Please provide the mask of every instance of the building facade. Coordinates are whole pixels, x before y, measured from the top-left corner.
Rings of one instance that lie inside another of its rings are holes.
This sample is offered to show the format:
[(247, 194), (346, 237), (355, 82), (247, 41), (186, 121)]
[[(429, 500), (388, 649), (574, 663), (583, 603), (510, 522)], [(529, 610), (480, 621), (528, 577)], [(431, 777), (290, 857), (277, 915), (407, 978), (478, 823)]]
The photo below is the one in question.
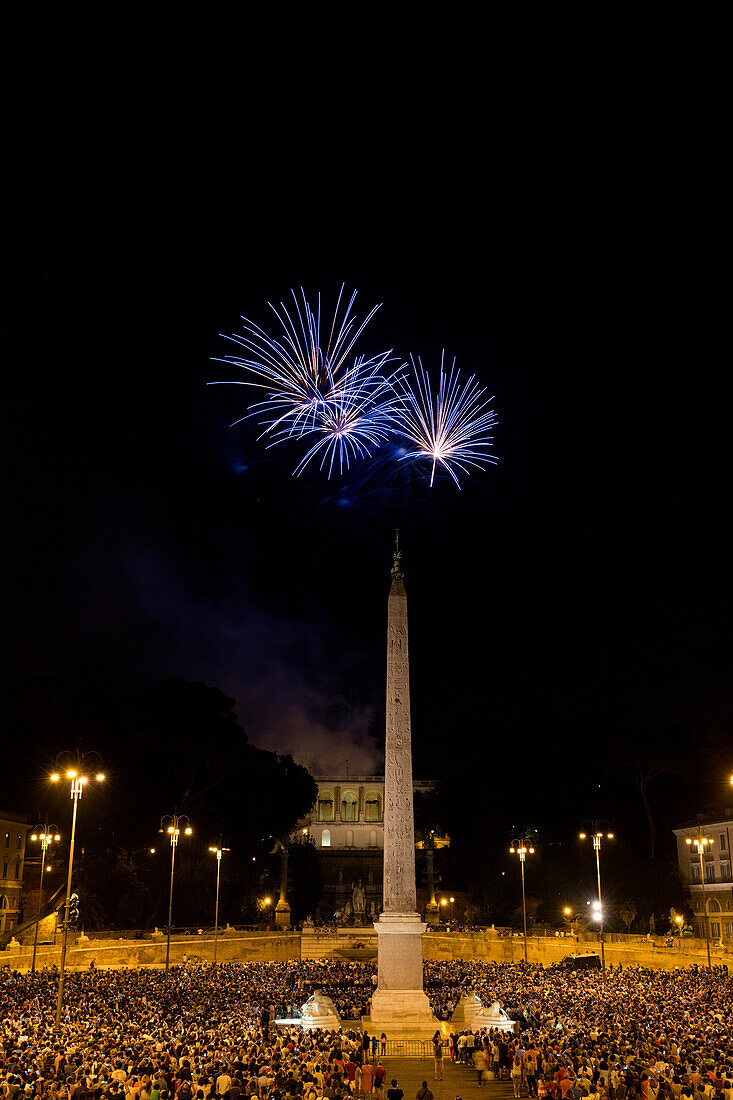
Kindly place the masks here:
[[(304, 826), (319, 855), (324, 883), (324, 893), (318, 915), (321, 920), (348, 919), (354, 895), (360, 884), (365, 896), (365, 919), (374, 920), (382, 910), (382, 881), (384, 842), (384, 776), (342, 775), (333, 777), (315, 776), (319, 795)], [(434, 783), (417, 781), (412, 785), (415, 791), (428, 793), (434, 789)]]
[(25, 817), (5, 811), (0, 811), (0, 935), (16, 928), (21, 921), (21, 898), (22, 892), (26, 837), (28, 828)]
[[(707, 912), (711, 939), (718, 941), (733, 940), (733, 884), (731, 868), (731, 843), (733, 839), (733, 810), (727, 809), (721, 816), (683, 824), (674, 830), (677, 842), (677, 854), (680, 873), (694, 917), (695, 936), (705, 938), (705, 913)], [(698, 835), (699, 826), (705, 837), (713, 841), (705, 849), (702, 860), (702, 872), (699, 852), (693, 842)]]

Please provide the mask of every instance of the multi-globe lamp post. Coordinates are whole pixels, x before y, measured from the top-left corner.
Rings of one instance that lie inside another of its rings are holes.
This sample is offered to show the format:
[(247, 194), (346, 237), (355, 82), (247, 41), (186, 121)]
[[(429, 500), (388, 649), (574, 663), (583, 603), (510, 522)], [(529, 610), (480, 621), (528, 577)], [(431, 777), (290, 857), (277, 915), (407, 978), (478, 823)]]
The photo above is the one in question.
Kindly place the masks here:
[(216, 854), (216, 863), (217, 869), (216, 884), (215, 921), (214, 940), (213, 963), (216, 964), (217, 960), (218, 928), (219, 900), (220, 876), (222, 853), (230, 851), (228, 848), (217, 846), (210, 846), (209, 851)]
[(522, 890), (523, 925), (524, 947), (524, 955), (525, 963), (528, 963), (527, 934), (526, 904), (525, 883), (525, 872), (524, 867), (527, 854), (534, 854), (534, 847), (529, 846), (528, 842), (524, 837), (520, 837), (512, 842), (509, 852), (518, 856), (520, 861)]
[(181, 831), (186, 835), (190, 836), (193, 832), (188, 816), (174, 813), (162, 817), (159, 832), (169, 834), (171, 849), (171, 861), (168, 916), (166, 956), (166, 973), (169, 974), (170, 964), (170, 950), (173, 894), (175, 855)]
[(702, 900), (707, 956), (708, 969), (711, 969), (710, 935), (705, 887), (704, 857), (706, 852), (712, 852), (713, 839), (705, 835), (700, 825), (698, 825), (696, 836), (686, 838), (686, 844), (695, 848), (699, 859)]
[[(85, 762), (92, 755), (99, 758), (97, 753), (80, 755), (71, 767), (67, 768), (63, 776), (59, 773), (52, 774), (50, 778), (53, 783), (59, 782), (64, 778), (70, 781), (70, 795), (73, 804), (66, 895), (64, 911), (62, 949), (55, 1023), (58, 1028), (60, 1026), (63, 1001), (66, 958), (69, 928), (71, 923), (72, 878), (78, 803), (90, 779), (89, 775), (82, 774)], [(97, 782), (103, 782), (106, 776), (100, 770), (95, 777)]]
[(31, 972), (35, 972), (37, 952), (39, 923), (40, 923), (43, 894), (44, 876), (46, 870), (51, 868), (46, 868), (46, 855), (49, 845), (54, 842), (61, 840), (57, 825), (42, 824), (36, 826), (30, 838), (33, 842), (41, 841), (41, 859), (39, 892), (34, 937), (34, 941)]
[[(594, 821), (589, 823), (592, 829), (591, 833), (596, 862), (598, 898), (593, 904), (593, 919), (598, 921), (601, 947), (602, 966), (604, 973), (606, 968), (605, 959), (604, 930), (604, 918), (601, 882), (600, 855), (603, 839), (614, 840), (614, 832), (604, 832), (601, 827), (601, 823)], [(589, 835), (585, 832), (581, 832), (579, 836), (582, 841)]]

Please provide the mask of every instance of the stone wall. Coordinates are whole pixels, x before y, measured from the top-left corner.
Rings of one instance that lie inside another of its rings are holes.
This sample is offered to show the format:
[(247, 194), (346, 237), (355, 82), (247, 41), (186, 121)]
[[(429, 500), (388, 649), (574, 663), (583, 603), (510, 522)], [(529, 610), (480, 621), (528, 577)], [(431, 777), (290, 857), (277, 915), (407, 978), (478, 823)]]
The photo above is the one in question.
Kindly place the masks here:
[[(618, 935), (605, 944), (606, 964), (629, 966), (640, 965), (658, 969), (673, 969), (680, 966), (707, 965), (705, 940), (682, 940), (682, 947), (666, 948), (662, 937), (650, 942), (644, 937)], [(491, 932), (480, 932), (468, 934), (429, 932), (423, 938), (423, 955), (426, 960), (473, 959), (484, 961), (511, 962), (523, 961), (524, 956), (523, 937), (501, 937)], [(594, 938), (581, 942), (571, 937), (549, 937), (528, 937), (528, 962), (546, 965), (561, 961), (569, 953), (590, 951), (600, 953), (600, 943)], [(733, 969), (733, 951), (714, 947), (711, 951), (713, 965), (725, 963)]]
[[(219, 936), (217, 954), (218, 961), (286, 961), (290, 959), (340, 958), (340, 951), (376, 945), (376, 931), (366, 928), (341, 930), (337, 933), (259, 933), (225, 932)], [(86, 939), (72, 936), (66, 960), (71, 969), (87, 969), (92, 961), (98, 968), (161, 966), (165, 963), (166, 942), (164, 937), (143, 939)], [(474, 959), (484, 961), (521, 961), (523, 957), (523, 940), (521, 936), (505, 938), (487, 931), (469, 934), (429, 932), (422, 937), (423, 955), (426, 960)], [(645, 937), (614, 935), (606, 943), (606, 964), (629, 966), (640, 965), (663, 969), (694, 965), (706, 966), (707, 960), (704, 940), (683, 940), (683, 947), (665, 948), (660, 937), (650, 943)], [(590, 938), (576, 942), (572, 937), (561, 938), (549, 937), (528, 937), (528, 961), (549, 965), (576, 951), (601, 951), (597, 940)], [(176, 936), (171, 941), (171, 962), (181, 964), (184, 955), (205, 961), (213, 959), (213, 936)], [(12, 944), (0, 956), (0, 965), (22, 970), (30, 969), (33, 946)], [(55, 946), (38, 946), (37, 967), (60, 965), (61, 948), (59, 943)], [(714, 947), (711, 952), (713, 964), (726, 963), (733, 970), (733, 950)]]
[(339, 929), (336, 933), (303, 932), (301, 940), (301, 958), (306, 959), (343, 958), (340, 952), (344, 950), (357, 950), (359, 945), (377, 950), (377, 933), (372, 926), (361, 929)]
[[(88, 939), (72, 936), (67, 951), (67, 965), (71, 970), (87, 969), (92, 961), (97, 969), (165, 965), (166, 941), (164, 936), (138, 940), (116, 939)], [(283, 961), (300, 958), (300, 934), (250, 933), (227, 933), (219, 934), (216, 959), (220, 962), (241, 961)], [(171, 964), (182, 964), (184, 955), (204, 961), (213, 960), (214, 936), (176, 936), (171, 939)], [(0, 965), (23, 971), (30, 969), (32, 957), (32, 945), (18, 946), (11, 944), (0, 956)], [(59, 934), (57, 946), (39, 946), (36, 967), (60, 965), (61, 949)]]

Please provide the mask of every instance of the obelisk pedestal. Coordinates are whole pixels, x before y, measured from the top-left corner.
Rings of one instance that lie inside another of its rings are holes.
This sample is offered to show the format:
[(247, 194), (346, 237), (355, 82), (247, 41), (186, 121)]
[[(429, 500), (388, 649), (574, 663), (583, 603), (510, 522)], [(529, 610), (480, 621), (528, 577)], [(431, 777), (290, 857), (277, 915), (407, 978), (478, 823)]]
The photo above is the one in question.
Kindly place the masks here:
[(430, 1038), (440, 1025), (432, 1013), (423, 986), (422, 936), (426, 928), (417, 911), (415, 861), (407, 608), (400, 553), (396, 547), (388, 606), (388, 631), (385, 773), (383, 911), (375, 926), (378, 936), (378, 985), (372, 999), (371, 1016), (367, 1026), (372, 1034), (385, 1033), (388, 1038)]

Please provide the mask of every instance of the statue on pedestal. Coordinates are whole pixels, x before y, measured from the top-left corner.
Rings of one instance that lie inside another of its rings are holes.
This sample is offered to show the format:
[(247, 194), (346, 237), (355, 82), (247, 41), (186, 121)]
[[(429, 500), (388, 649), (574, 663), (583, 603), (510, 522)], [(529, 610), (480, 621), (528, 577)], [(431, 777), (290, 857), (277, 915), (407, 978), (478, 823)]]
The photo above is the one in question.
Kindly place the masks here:
[(358, 880), (356, 884), (352, 883), (352, 904), (355, 915), (363, 915), (365, 911), (365, 892), (362, 885), (362, 881)]

